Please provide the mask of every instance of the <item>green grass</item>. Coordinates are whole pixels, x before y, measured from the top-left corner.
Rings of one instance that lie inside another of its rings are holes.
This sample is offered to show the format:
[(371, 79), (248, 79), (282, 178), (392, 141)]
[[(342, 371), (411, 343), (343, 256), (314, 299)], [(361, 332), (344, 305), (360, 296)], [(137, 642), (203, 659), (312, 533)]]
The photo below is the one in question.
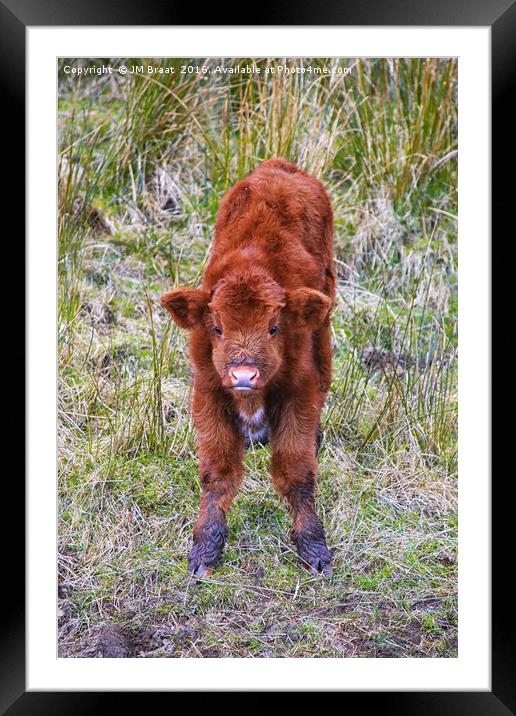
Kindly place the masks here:
[[(457, 652), (457, 153), (456, 62), (452, 60), (303, 60), (303, 65), (353, 66), (349, 76), (286, 75), (186, 75), (93, 77), (77, 81), (59, 73), (59, 513), (60, 653), (64, 656), (106, 655), (106, 626), (112, 626), (128, 656), (339, 657), (454, 657)], [(209, 253), (217, 208), (224, 191), (264, 158), (281, 154), (319, 177), (328, 189), (334, 209), (338, 303), (333, 317), (334, 379), (323, 418), (324, 441), (319, 460), (318, 504), (335, 557), (334, 576), (327, 581), (301, 570), (288, 538), (289, 519), (268, 478), (269, 448), (255, 448), (247, 453), (245, 482), (229, 517), (229, 537), (222, 566), (208, 581), (190, 582), (185, 568), (199, 496), (195, 436), (187, 408), (191, 382), (185, 334), (172, 325), (159, 304), (160, 294), (176, 284), (198, 284)], [(260, 67), (274, 67), (276, 60), (260, 60)], [(125, 58), (125, 64), (143, 64), (144, 59)], [(248, 60), (223, 60), (228, 65)]]

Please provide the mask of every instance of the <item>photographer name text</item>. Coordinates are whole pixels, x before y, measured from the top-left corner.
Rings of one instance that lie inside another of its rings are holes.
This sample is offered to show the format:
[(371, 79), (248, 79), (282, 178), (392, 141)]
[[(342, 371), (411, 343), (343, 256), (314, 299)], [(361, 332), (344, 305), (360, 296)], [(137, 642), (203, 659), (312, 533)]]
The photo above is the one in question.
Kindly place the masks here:
[(263, 66), (252, 63), (228, 65), (220, 64), (211, 65), (207, 64), (163, 65), (144, 64), (138, 65), (121, 65), (115, 66), (102, 64), (97, 66), (77, 67), (66, 64), (63, 68), (64, 74), (78, 77), (110, 75), (118, 74), (123, 75), (159, 76), (177, 74), (194, 74), (206, 76), (215, 75), (289, 75), (293, 74), (324, 75), (348, 75), (351, 71), (351, 67), (336, 65), (332, 66), (307, 64), (270, 64)]

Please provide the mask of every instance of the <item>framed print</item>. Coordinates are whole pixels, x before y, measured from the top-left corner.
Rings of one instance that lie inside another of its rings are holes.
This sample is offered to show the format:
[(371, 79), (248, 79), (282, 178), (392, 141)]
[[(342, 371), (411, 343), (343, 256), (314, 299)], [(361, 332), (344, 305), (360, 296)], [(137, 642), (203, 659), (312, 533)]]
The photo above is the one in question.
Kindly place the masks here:
[[(267, 25), (223, 23), (209, 13), (195, 26), (182, 10), (127, 6), (121, 19), (114, 2), (95, 8), (4, 2), (0, 5), (5, 99), (9, 109), (9, 145), (26, 148), (26, 174), (20, 161), (10, 162), (14, 186), (26, 185), (26, 211), (20, 191), (11, 191), (13, 212), (26, 216), (27, 375), (26, 532), (26, 572), (21, 568), (19, 547), (9, 560), (9, 581), (26, 584), (26, 609), (20, 596), (7, 617), (1, 708), (9, 713), (96, 711), (121, 692), (202, 691), (345, 691), (393, 713), (505, 714), (516, 710), (512, 626), (503, 577), (511, 540), (510, 501), (491, 474), (491, 237), (507, 212), (509, 184), (498, 176), (501, 156), (510, 161), (508, 94), (516, 13), (510, 2), (467, 8), (453, 2), (403, 9), (395, 3), (269, 11)], [(21, 505), (21, 480), (8, 485)]]

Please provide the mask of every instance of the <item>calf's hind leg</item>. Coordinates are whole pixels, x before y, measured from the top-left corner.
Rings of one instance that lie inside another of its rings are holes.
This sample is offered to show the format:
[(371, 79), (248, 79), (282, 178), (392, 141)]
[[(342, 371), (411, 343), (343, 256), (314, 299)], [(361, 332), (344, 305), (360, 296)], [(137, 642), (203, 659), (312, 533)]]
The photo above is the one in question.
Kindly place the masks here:
[(227, 535), (226, 518), (233, 500), (242, 482), (243, 476), (243, 450), (242, 439), (222, 407), (222, 401), (215, 396), (211, 398), (205, 393), (197, 400), (194, 392), (193, 409), (195, 423), (198, 431), (201, 492), (199, 513), (194, 529), (193, 545), (189, 555), (188, 570), (196, 576), (208, 575), (219, 562)]

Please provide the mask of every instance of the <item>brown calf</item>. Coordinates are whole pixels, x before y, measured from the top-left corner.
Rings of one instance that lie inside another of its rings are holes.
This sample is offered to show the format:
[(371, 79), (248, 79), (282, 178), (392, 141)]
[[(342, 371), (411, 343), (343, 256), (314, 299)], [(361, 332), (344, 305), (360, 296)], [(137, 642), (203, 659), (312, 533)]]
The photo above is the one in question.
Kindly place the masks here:
[(327, 548), (323, 526), (315, 511), (316, 456), (319, 442), (319, 418), (331, 380), (331, 352), (329, 317), (335, 294), (332, 237), (332, 209), (322, 184), (282, 158), (267, 160), (226, 194), (219, 208), (214, 243), (201, 288), (180, 288), (165, 294), (160, 300), (178, 325), (190, 331), (189, 347), (194, 377), (192, 408), (198, 437), (202, 493), (188, 569), (198, 577), (210, 572), (221, 556), (226, 537), (226, 516), (243, 479), (244, 448), (252, 442), (271, 442), (272, 450), (271, 472), (275, 488), (287, 502), (293, 521), (292, 536), (302, 561), (312, 569), (330, 573), (331, 554)]

